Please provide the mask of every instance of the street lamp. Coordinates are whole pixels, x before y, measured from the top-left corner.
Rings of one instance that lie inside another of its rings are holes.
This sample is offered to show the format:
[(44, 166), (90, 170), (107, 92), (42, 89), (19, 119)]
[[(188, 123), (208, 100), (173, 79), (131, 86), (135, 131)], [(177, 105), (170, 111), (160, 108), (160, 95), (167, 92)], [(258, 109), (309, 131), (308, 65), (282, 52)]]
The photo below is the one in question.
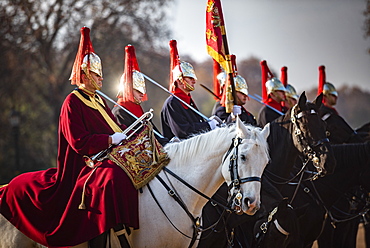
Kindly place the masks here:
[(20, 171), (19, 172), (20, 166), (19, 147), (19, 136), (20, 118), (20, 113), (17, 111), (13, 109), (10, 116), (9, 121), (12, 128), (13, 138), (14, 138), (15, 164), (15, 174), (18, 175)]

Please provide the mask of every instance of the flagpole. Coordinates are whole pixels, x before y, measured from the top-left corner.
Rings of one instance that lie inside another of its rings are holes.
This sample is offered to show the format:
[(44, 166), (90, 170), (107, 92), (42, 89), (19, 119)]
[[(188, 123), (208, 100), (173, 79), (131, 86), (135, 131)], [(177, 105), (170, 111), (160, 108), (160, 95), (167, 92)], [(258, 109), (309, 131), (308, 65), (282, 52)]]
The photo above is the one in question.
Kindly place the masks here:
[(184, 101), (173, 93), (168, 90), (163, 86), (149, 77), (143, 73), (141, 72), (144, 77), (145, 78), (149, 81), (163, 90), (167, 93), (173, 96), (174, 97), (190, 109), (200, 116), (208, 122), (210, 121), (210, 119), (199, 111), (193, 107), (189, 104)]
[(235, 90), (234, 75), (233, 69), (230, 57), (226, 33), (225, 24), (222, 11), (221, 0), (208, 0), (207, 4), (206, 13), (206, 36), (207, 50), (209, 54), (215, 60), (221, 65), (227, 74), (227, 78), (225, 90), (225, 104), (226, 112), (228, 113), (232, 112), (232, 106), (237, 104), (238, 102)]

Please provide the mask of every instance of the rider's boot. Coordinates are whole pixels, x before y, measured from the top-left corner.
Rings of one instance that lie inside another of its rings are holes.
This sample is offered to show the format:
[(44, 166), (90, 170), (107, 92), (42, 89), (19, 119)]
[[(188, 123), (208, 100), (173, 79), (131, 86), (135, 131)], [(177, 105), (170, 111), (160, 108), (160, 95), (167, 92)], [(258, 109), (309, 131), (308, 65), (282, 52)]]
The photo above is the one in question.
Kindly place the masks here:
[(126, 236), (130, 235), (131, 232), (129, 228), (122, 224), (120, 224), (113, 228), (120, 242), (122, 248), (130, 248), (130, 244), (129, 243)]
[(91, 248), (104, 248), (106, 247), (108, 235), (109, 231), (107, 231), (89, 241), (88, 243), (88, 247)]

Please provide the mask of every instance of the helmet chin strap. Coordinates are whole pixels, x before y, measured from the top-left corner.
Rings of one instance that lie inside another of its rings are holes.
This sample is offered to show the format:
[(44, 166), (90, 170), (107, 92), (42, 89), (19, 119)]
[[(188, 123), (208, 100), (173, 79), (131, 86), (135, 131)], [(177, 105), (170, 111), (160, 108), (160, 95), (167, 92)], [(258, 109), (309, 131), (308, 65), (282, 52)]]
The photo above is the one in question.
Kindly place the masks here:
[(138, 100), (134, 95), (134, 103), (138, 105), (139, 105), (143, 102), (142, 101)]
[(179, 78), (182, 83), (183, 83), (187, 90), (192, 91), (194, 91), (195, 88), (189, 84), (187, 82), (182, 76), (181, 78)]
[(85, 74), (86, 75), (88, 79), (92, 84), (95, 89), (95, 90), (99, 90), (102, 88), (100, 87), (99, 87), (97, 83), (92, 77), (89, 71), (88, 70), (84, 70)]

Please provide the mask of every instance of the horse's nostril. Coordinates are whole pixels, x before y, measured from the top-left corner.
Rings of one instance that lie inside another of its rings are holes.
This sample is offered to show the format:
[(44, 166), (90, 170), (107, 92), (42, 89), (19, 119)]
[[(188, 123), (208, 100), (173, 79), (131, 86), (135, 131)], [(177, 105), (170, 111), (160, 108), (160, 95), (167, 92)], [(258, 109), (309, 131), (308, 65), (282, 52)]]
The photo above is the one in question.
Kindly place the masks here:
[(244, 202), (249, 208), (251, 206), (254, 201), (255, 200), (253, 200), (249, 198), (245, 198), (244, 201)]

